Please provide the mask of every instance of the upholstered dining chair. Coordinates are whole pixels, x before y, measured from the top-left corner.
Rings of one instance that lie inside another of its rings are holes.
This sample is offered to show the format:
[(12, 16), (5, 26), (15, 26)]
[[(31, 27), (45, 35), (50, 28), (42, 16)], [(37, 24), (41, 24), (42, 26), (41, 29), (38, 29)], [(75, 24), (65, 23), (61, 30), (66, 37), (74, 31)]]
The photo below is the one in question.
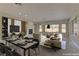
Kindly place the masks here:
[(36, 39), (32, 40), (38, 42), (30, 48), (35, 52), (35, 55), (37, 55), (37, 48), (40, 54), (39, 46), (39, 42), (40, 43), (38, 39)]
[(34, 33), (33, 32), (33, 37), (34, 39), (38, 39), (40, 43), (40, 34)]
[(20, 54), (18, 54), (14, 49), (12, 52), (12, 49), (4, 44), (2, 43), (0, 43), (0, 52), (4, 54), (6, 55), (4, 56), (20, 56)]

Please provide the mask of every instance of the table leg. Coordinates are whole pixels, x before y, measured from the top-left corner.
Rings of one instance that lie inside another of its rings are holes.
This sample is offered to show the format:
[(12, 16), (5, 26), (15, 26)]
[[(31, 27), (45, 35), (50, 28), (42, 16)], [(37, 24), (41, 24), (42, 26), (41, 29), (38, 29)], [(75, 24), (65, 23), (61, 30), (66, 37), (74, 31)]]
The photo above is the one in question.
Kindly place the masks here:
[(7, 46), (7, 42), (6, 40), (6, 44)]
[(30, 49), (28, 49), (28, 56), (30, 56)]
[(24, 57), (26, 55), (26, 51), (24, 49)]

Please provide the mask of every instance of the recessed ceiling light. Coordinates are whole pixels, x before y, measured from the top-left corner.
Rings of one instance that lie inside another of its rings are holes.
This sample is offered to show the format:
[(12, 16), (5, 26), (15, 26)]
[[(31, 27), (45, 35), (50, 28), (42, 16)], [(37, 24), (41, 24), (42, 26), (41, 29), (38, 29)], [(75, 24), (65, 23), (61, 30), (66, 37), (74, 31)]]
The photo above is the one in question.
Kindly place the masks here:
[(20, 13), (19, 11), (19, 15), (22, 15), (21, 11)]
[(26, 13), (25, 17), (29, 16), (27, 15)]

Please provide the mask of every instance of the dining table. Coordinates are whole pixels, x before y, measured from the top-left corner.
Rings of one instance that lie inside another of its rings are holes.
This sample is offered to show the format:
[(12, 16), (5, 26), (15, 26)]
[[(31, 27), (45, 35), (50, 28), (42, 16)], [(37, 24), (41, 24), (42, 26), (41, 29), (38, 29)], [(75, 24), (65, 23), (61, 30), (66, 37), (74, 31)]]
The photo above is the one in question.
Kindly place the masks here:
[(30, 48), (34, 45), (38, 43), (35, 41), (33, 41), (33, 38), (24, 39), (12, 40), (10, 39), (12, 38), (6, 38), (4, 39), (6, 42), (6, 46), (8, 42), (9, 43), (10, 43), (16, 46), (21, 48), (22, 50), (23, 48), (23, 55), (26, 56), (26, 52), (28, 49), (28, 56), (30, 56)]

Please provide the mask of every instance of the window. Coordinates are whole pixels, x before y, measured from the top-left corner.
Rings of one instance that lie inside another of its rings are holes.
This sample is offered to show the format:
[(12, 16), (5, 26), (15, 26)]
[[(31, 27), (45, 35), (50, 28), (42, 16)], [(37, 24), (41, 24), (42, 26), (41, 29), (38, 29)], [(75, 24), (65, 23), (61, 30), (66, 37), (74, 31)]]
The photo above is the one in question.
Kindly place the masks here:
[(42, 25), (39, 25), (39, 32), (42, 32)]
[(21, 31), (21, 21), (18, 20), (14, 20), (14, 25), (16, 25), (20, 27), (20, 33)]
[(73, 28), (74, 34), (77, 35), (79, 31), (78, 26), (79, 22), (78, 24), (77, 20), (73, 20), (73, 26), (74, 24)]
[(52, 26), (50, 24), (50, 28), (47, 28), (48, 25), (45, 25), (45, 32), (52, 32)]
[(50, 28), (47, 28), (47, 25), (45, 25), (45, 32), (59, 32), (59, 24), (53, 24), (55, 25), (50, 25)]
[(66, 33), (66, 24), (62, 24), (62, 33)]
[(52, 25), (53, 29), (53, 32), (59, 32), (59, 25), (57, 23), (56, 25)]

